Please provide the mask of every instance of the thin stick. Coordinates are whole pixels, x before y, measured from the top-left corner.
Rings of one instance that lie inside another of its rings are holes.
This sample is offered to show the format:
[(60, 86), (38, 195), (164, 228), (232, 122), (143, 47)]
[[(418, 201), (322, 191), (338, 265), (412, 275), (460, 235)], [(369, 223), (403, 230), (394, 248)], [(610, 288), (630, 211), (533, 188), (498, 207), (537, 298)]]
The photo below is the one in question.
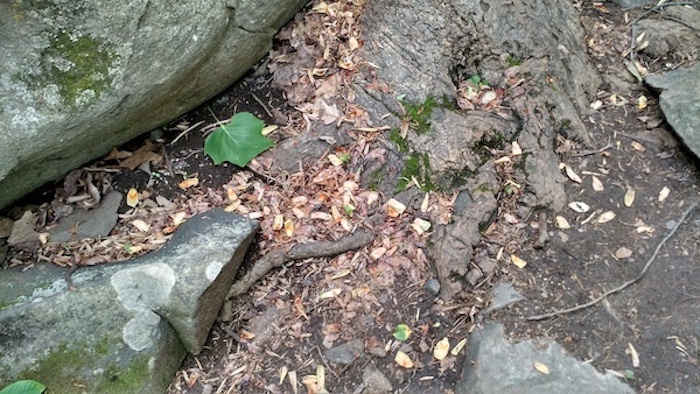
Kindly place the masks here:
[(264, 104), (262, 100), (261, 100), (253, 93), (251, 93), (252, 97), (259, 103), (270, 118), (274, 118), (273, 115), (266, 105)]
[(652, 255), (638, 275), (635, 278), (624, 283), (618, 287), (608, 291), (599, 297), (591, 301), (574, 307), (540, 315), (530, 316), (525, 319), (531, 321), (541, 320), (569, 313), (587, 308), (600, 302), (608, 296), (621, 291), (642, 279), (646, 273), (659, 252), (663, 246), (676, 232), (681, 225), (687, 218), (691, 212), (699, 203), (696, 201), (688, 207), (674, 227), (660, 242), (657, 246)]
[(168, 144), (170, 146), (174, 145), (179, 139), (195, 128), (204, 123), (204, 121), (199, 121), (185, 130), (180, 133), (175, 139)]

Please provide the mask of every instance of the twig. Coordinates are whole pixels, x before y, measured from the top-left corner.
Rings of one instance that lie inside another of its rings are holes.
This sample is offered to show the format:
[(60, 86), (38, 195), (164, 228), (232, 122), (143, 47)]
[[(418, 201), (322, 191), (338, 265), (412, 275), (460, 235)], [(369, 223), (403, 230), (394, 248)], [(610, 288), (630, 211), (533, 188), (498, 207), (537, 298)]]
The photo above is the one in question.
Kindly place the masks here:
[(589, 302), (569, 308), (540, 315), (536, 315), (527, 317), (526, 320), (532, 321), (541, 320), (569, 313), (587, 308), (598, 303), (610, 295), (617, 293), (642, 279), (646, 273), (659, 252), (663, 246), (676, 232), (681, 225), (687, 218), (691, 212), (698, 204), (697, 200), (687, 208), (672, 230), (663, 238), (657, 246), (652, 255), (638, 275), (634, 279), (630, 280), (615, 288), (606, 292), (599, 297)]
[(609, 140), (607, 144), (603, 147), (599, 149), (595, 150), (585, 150), (578, 154), (573, 155), (573, 157), (580, 157), (597, 154), (601, 153), (605, 151), (614, 147), (614, 144)]
[(181, 132), (175, 139), (168, 144), (170, 146), (174, 145), (179, 139), (195, 128), (204, 123), (204, 121), (199, 121), (201, 122), (198, 122)]
[(258, 98), (254, 93), (251, 93), (252, 97), (259, 103), (270, 118), (274, 118), (273, 114), (271, 112), (268, 108), (263, 102), (263, 101)]
[(298, 260), (316, 257), (326, 257), (333, 256), (362, 247), (370, 243), (375, 238), (371, 232), (361, 229), (352, 234), (335, 241), (320, 241), (303, 244), (298, 244), (294, 246), (288, 251), (284, 249), (273, 250), (255, 262), (251, 270), (242, 278), (233, 284), (227, 295), (227, 299), (238, 296), (244, 293), (257, 281), (273, 268), (280, 267), (287, 262), (293, 260)]

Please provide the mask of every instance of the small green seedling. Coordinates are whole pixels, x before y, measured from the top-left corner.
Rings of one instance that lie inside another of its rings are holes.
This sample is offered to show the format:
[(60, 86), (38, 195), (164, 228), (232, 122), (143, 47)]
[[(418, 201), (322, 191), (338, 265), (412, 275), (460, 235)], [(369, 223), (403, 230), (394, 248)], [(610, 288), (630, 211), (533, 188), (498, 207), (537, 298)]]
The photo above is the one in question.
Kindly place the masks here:
[(408, 325), (404, 324), (398, 324), (393, 332), (393, 336), (398, 340), (403, 342), (407, 340), (410, 336), (412, 332), (412, 331)]

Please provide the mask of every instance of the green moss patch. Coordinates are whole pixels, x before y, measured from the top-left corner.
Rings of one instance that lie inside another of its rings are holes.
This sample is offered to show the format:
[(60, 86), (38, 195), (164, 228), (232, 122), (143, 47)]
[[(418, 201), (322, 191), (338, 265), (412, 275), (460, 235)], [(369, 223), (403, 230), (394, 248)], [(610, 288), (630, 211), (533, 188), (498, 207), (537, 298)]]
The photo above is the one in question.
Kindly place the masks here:
[(48, 47), (40, 53), (42, 71), (38, 74), (22, 75), (18, 78), (26, 81), (31, 87), (38, 88), (53, 84), (57, 86), (63, 104), (71, 107), (88, 104), (99, 98), (101, 94), (110, 88), (113, 79), (109, 73), (109, 69), (116, 60), (116, 54), (111, 46), (86, 35), (74, 36), (66, 32), (60, 32), (51, 39)]

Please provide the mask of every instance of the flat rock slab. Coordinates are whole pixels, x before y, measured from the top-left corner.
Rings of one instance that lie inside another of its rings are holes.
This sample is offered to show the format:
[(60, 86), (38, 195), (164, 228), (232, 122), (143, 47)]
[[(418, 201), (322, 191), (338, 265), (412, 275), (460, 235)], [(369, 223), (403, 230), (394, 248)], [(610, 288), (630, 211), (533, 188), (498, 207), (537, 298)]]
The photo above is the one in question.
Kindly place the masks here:
[(67, 217), (62, 219), (57, 226), (50, 231), (50, 242), (65, 242), (73, 239), (94, 238), (104, 237), (108, 235), (117, 223), (117, 212), (122, 198), (122, 194), (113, 190), (103, 198), (97, 208), (90, 210), (77, 210)]
[[(564, 393), (633, 394), (634, 390), (612, 376), (599, 373), (591, 366), (575, 359), (566, 353), (564, 349), (553, 341), (543, 339), (535, 340), (531, 339), (515, 344), (510, 343), (505, 337), (502, 324), (492, 324), (470, 335), (467, 348), (467, 360), (464, 365), (462, 377), (455, 388), (456, 394), (485, 394), (489, 393), (510, 394), (559, 394)], [(543, 364), (549, 369), (549, 375), (536, 370), (534, 366), (536, 362)]]
[(646, 83), (656, 89), (661, 91), (660, 100), (660, 106), (668, 122), (690, 150), (698, 157), (700, 156), (700, 62), (687, 69), (679, 69), (659, 75), (650, 75), (645, 78)]
[(9, 269), (0, 271), (0, 388), (18, 379), (34, 379), (46, 384), (51, 393), (163, 393), (171, 381), (187, 351), (196, 354), (201, 350), (248, 247), (258, 226), (257, 222), (220, 210), (215, 210), (191, 218), (183, 224), (170, 242), (160, 250), (131, 261), (77, 269), (68, 283), (66, 270), (50, 265), (41, 265), (27, 270)]

